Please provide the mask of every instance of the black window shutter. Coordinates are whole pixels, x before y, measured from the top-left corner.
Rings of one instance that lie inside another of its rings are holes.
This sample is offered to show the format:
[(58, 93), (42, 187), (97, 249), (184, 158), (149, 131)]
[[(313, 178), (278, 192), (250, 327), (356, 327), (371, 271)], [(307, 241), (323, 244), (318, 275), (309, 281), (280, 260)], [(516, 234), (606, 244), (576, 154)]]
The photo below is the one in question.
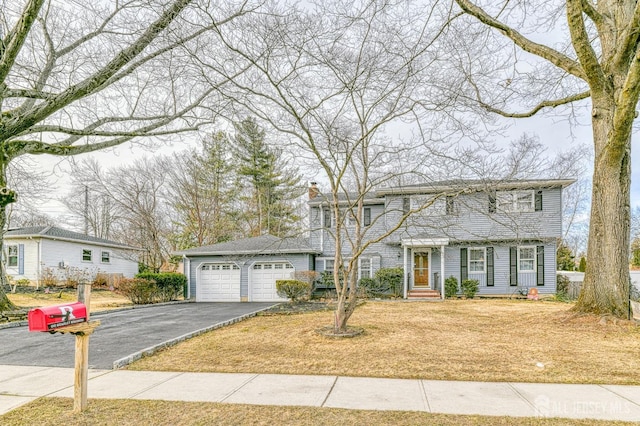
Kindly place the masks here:
[(363, 212), (363, 216), (364, 226), (369, 226), (371, 223), (371, 208), (364, 208)]
[(461, 248), (460, 251), (460, 283), (468, 278), (468, 256), (467, 252), (468, 252), (467, 248)]
[(406, 197), (402, 199), (403, 205), (403, 214), (407, 214), (409, 212), (410, 208), (410, 198)]
[(494, 251), (493, 247), (487, 247), (486, 250), (486, 286), (494, 286)]
[(323, 209), (324, 217), (324, 227), (326, 228), (330, 228), (331, 226), (331, 210), (329, 209), (325, 209), (324, 211)]
[(510, 247), (510, 277), (509, 282), (510, 286), (518, 286), (518, 279), (517, 256), (517, 247)]
[(537, 246), (537, 286), (544, 286), (544, 246)]
[(543, 207), (543, 200), (542, 191), (540, 190), (535, 193), (535, 211), (542, 211)]
[(489, 193), (489, 213), (495, 213), (496, 211), (496, 195), (495, 191), (493, 191)]

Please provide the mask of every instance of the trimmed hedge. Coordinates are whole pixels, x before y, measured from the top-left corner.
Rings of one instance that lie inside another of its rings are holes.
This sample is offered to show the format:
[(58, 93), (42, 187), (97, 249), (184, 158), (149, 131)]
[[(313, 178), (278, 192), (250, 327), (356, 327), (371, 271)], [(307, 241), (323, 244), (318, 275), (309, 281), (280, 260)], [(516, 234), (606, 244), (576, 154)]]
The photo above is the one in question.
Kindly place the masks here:
[(460, 286), (463, 294), (469, 299), (473, 298), (478, 291), (479, 287), (479, 281), (475, 279), (467, 279), (462, 281), (461, 286)]
[(455, 296), (458, 292), (458, 281), (456, 277), (454, 276), (449, 276), (449, 277), (445, 279), (445, 297), (447, 298), (451, 298)]
[(187, 284), (187, 278), (185, 275), (178, 273), (152, 273), (146, 272), (137, 274), (135, 277), (153, 281), (156, 283), (157, 289), (156, 299), (161, 302), (165, 302), (177, 300), (182, 295)]
[(380, 287), (386, 289), (384, 293), (392, 293), (396, 297), (401, 297), (403, 290), (403, 282), (404, 272), (402, 268), (381, 268), (375, 272), (375, 279), (380, 283)]
[(137, 278), (130, 279), (126, 278), (121, 281), (118, 288), (118, 292), (122, 294), (135, 304), (150, 304), (157, 300), (158, 288), (154, 280), (135, 277)]
[(289, 299), (293, 302), (309, 297), (311, 292), (311, 283), (305, 282), (298, 280), (276, 280), (276, 286), (277, 294), (281, 297), (285, 297)]

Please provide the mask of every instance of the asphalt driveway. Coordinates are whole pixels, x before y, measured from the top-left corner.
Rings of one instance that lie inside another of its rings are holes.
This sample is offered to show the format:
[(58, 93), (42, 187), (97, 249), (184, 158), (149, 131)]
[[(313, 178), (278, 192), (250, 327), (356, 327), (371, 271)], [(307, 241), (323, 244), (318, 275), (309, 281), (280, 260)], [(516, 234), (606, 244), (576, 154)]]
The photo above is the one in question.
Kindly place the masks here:
[[(275, 303), (183, 303), (157, 306), (144, 307), (96, 315), (92, 315), (91, 319), (99, 319), (101, 324), (90, 338), (89, 362), (90, 368), (111, 369), (115, 361), (145, 349), (179, 337), (189, 333), (219, 324), (272, 306)], [(74, 367), (75, 337), (68, 334), (52, 334), (44, 332), (29, 332), (27, 326), (4, 329), (0, 329), (0, 365), (19, 365), (65, 367)]]

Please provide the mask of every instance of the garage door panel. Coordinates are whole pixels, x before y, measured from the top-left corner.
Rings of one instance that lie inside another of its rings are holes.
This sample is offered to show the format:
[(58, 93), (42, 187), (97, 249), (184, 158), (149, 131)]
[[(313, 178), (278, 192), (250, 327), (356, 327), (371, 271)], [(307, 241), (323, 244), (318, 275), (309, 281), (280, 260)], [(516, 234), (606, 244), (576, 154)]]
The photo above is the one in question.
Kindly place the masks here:
[(199, 279), (197, 283), (196, 301), (204, 302), (225, 301), (240, 301), (240, 270), (235, 264), (205, 264), (201, 266)]
[(278, 297), (275, 284), (276, 280), (285, 279), (291, 279), (293, 275), (294, 269), (290, 263), (282, 262), (256, 263), (252, 268), (251, 273), (251, 301), (284, 301), (288, 299)]

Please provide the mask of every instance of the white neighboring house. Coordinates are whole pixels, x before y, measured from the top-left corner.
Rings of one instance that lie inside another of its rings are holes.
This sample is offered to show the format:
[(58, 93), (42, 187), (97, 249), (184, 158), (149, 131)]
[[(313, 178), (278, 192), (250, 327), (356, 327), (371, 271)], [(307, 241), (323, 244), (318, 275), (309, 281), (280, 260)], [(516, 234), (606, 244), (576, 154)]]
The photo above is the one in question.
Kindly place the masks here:
[(39, 286), (42, 273), (47, 269), (61, 278), (69, 267), (84, 270), (93, 275), (99, 272), (109, 274), (121, 274), (125, 277), (132, 278), (138, 271), (138, 254), (142, 249), (130, 246), (113, 241), (95, 237), (51, 226), (37, 226), (7, 230), (4, 236), (4, 257), (7, 273), (15, 279), (28, 279)]

